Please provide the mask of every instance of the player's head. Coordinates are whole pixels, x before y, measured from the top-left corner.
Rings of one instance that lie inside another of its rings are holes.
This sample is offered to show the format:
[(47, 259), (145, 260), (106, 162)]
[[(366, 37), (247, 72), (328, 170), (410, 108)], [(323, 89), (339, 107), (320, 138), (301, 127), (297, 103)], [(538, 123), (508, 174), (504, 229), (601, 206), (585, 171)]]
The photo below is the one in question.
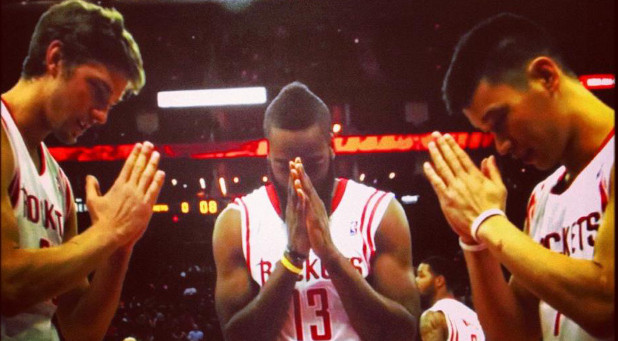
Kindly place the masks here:
[(105, 8), (80, 0), (67, 0), (50, 7), (40, 18), (30, 41), (28, 54), (23, 64), (22, 77), (28, 79), (39, 77), (45, 74), (47, 70), (46, 56), (49, 45), (54, 41), (60, 41), (61, 58), (65, 65), (65, 72), (71, 72), (73, 68), (85, 63), (99, 63), (122, 74), (128, 79), (127, 90), (134, 94), (138, 94), (145, 82), (145, 75), (141, 55), (137, 44), (130, 33), (125, 29), (123, 15), (113, 8)]
[[(123, 16), (114, 9), (109, 9), (79, 0), (68, 0), (52, 6), (40, 17), (31, 39), (28, 54), (23, 64), (21, 79), (28, 81), (42, 79), (50, 81), (44, 96), (48, 125), (52, 127), (52, 132), (61, 140), (68, 143), (72, 142), (91, 125), (105, 123), (109, 107), (122, 98), (125, 93), (137, 94), (146, 82), (141, 55), (137, 44), (130, 33), (125, 29)], [(70, 116), (71, 123), (77, 122), (77, 128), (67, 126), (66, 117)]]
[(431, 305), (439, 296), (443, 296), (448, 293), (453, 293), (457, 280), (457, 275), (459, 271), (456, 267), (455, 263), (439, 256), (432, 256), (423, 260), (418, 267), (416, 277), (416, 282), (422, 301), (424, 305)]
[(557, 163), (562, 155), (556, 155), (556, 146), (549, 148), (553, 143), (566, 143), (564, 133), (565, 127), (557, 124), (561, 101), (556, 101), (556, 92), (562, 81), (571, 80), (577, 81), (575, 75), (566, 65), (554, 42), (544, 29), (529, 20), (522, 17), (507, 13), (492, 17), (475, 26), (459, 40), (443, 83), (442, 92), (447, 109), (451, 114), (463, 112), (474, 126), (480, 129), (492, 132), (495, 138), (496, 148), (501, 154), (510, 154), (542, 169), (550, 168)]
[(285, 86), (266, 109), (263, 124), (264, 133), (269, 142), (268, 162), (273, 182), (284, 194), (287, 187), (289, 170), (288, 162), (296, 157), (301, 157), (306, 171), (318, 191), (322, 195), (329, 196), (334, 176), (332, 162), (334, 155), (331, 143), (331, 135), (330, 131), (331, 119), (330, 111), (323, 101), (300, 82), (294, 82)]

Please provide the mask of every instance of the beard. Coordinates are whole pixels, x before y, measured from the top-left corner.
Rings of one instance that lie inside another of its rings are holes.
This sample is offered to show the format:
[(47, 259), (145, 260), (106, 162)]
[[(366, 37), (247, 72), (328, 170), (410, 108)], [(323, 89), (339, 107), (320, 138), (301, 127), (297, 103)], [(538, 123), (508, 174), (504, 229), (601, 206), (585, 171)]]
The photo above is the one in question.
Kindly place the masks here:
[(432, 300), (435, 294), (435, 287), (431, 286), (425, 290), (425, 292), (419, 292), (421, 308), (424, 310), (431, 308), (432, 304)]
[[(335, 180), (335, 175), (334, 160), (329, 161), (327, 174), (321, 183), (316, 183), (313, 178), (311, 181), (319, 197), (324, 204), (328, 217), (331, 213), (331, 206), (332, 196)], [(273, 179), (273, 184), (279, 200), (281, 212), (284, 220), (285, 221), (288, 188), (287, 187), (287, 182), (284, 184), (279, 184), (275, 179), (270, 162), (269, 161), (267, 166), (269, 179)]]

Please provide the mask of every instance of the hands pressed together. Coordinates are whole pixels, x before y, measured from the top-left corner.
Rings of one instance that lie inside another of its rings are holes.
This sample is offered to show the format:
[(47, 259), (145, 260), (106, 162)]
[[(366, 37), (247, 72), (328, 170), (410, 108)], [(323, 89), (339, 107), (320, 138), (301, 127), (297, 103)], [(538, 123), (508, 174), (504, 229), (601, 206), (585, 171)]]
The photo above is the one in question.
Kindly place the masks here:
[(86, 202), (92, 221), (92, 225), (101, 228), (108, 229), (117, 241), (119, 246), (131, 247), (141, 238), (147, 227), (153, 212), (153, 208), (164, 182), (165, 174), (162, 170), (158, 170), (160, 154), (154, 150), (154, 146), (149, 142), (136, 144), (126, 161), (118, 177), (108, 192), (102, 196), (97, 178), (89, 175), (86, 180)]
[(482, 160), (480, 169), (476, 167), (469, 157), (449, 134), (443, 135), (436, 131), (432, 135), (432, 140), (429, 144), (429, 151), (433, 164), (426, 162), (424, 166), (424, 171), (434, 190), (439, 200), (441, 208), (452, 229), (461, 237), (464, 242), (470, 244), (474, 242), (470, 230), (472, 222), (483, 212), (493, 208), (505, 210), (507, 192), (496, 164), (494, 155)]
[(288, 248), (304, 255), (308, 255), (310, 248), (321, 260), (327, 260), (337, 255), (338, 251), (332, 241), (330, 233), (329, 222), (329, 218), (325, 206), (304, 169), (301, 159), (298, 156), (294, 161), (290, 161), (289, 165), (290, 169), (288, 185), (288, 198), (286, 210), (286, 223), (288, 227)]

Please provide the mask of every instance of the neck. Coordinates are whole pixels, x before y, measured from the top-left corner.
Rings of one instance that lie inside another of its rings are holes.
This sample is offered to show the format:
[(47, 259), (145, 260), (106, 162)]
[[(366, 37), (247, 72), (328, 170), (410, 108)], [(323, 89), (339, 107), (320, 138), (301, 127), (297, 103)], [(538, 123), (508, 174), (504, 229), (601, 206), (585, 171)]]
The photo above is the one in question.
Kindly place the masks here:
[(45, 118), (45, 112), (43, 99), (45, 98), (44, 92), (45, 90), (43, 79), (24, 80), (22, 77), (14, 87), (2, 95), (2, 99), (8, 103), (9, 110), (22, 136), (27, 147), (31, 154), (35, 153), (39, 145), (50, 132), (50, 130), (47, 126)]
[(445, 290), (438, 290), (434, 296), (431, 303), (432, 306), (437, 302), (440, 300), (447, 298), (455, 299), (454, 294), (453, 296), (452, 292)]
[(567, 169), (567, 174), (570, 179), (574, 179), (596, 155), (608, 135), (614, 127), (615, 123), (614, 118), (614, 110), (592, 94), (580, 84), (570, 85), (569, 92), (570, 90), (567, 115), (571, 118), (571, 129), (572, 133), (565, 149), (565, 155), (563, 156), (562, 163)]

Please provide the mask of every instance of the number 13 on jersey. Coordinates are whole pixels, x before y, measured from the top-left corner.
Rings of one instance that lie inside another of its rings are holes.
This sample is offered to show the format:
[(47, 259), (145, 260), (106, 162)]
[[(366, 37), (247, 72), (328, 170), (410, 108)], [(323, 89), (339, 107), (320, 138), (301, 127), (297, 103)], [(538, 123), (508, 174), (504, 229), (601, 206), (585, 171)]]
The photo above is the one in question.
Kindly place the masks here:
[[(298, 290), (294, 290), (293, 295), (294, 315), (294, 319), (297, 341), (304, 341), (303, 328), (303, 319), (316, 322), (307, 325), (310, 329), (311, 336), (312, 340), (331, 340), (332, 335), (331, 320), (330, 314), (328, 309), (329, 307), (328, 294), (326, 288), (313, 288), (306, 291), (306, 301), (305, 303)], [(302, 311), (310, 311), (310, 309), (301, 309), (305, 305), (311, 307), (315, 307), (313, 311), (313, 316), (303, 316)]]

